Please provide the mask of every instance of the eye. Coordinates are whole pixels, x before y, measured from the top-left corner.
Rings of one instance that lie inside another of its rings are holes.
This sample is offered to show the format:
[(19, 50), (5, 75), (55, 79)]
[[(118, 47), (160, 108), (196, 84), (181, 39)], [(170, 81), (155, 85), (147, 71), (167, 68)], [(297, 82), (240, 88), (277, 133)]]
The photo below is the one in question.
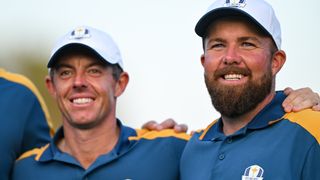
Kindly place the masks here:
[(242, 47), (248, 49), (252, 49), (256, 47), (257, 47), (254, 43), (250, 42), (243, 42), (241, 45)]
[(212, 49), (219, 50), (225, 47), (226, 46), (222, 43), (211, 43), (213, 44), (209, 44), (208, 49)]
[(72, 71), (70, 70), (62, 70), (59, 72), (59, 76), (64, 79), (70, 77), (72, 75)]
[(90, 68), (89, 70), (88, 68), (88, 73), (91, 75), (99, 75), (103, 72), (98, 68)]

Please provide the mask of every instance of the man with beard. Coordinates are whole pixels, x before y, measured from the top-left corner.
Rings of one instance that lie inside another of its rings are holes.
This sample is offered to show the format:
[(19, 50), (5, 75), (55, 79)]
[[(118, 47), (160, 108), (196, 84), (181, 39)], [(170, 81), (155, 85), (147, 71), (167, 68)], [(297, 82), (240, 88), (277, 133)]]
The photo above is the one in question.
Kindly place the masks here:
[(221, 179), (225, 180), (238, 179), (248, 180), (277, 179), (320, 179), (320, 149), (319, 145), (320, 139), (320, 113), (309, 109), (296, 113), (285, 113), (280, 106), (286, 97), (284, 93), (275, 91), (275, 82), (276, 76), (286, 61), (286, 53), (281, 49), (281, 34), (280, 25), (271, 6), (263, 0), (243, 0), (237, 1), (217, 0), (210, 6), (208, 11), (197, 23), (195, 31), (203, 40), (204, 53), (201, 57), (201, 62), (204, 68), (205, 82), (214, 107), (221, 113), (221, 118), (209, 125), (205, 130), (195, 133), (188, 143), (183, 153), (180, 167), (182, 180), (207, 179)]
[[(167, 129), (159, 132), (155, 131), (139, 130), (124, 126), (116, 116), (116, 109), (117, 99), (124, 92), (130, 76), (124, 71), (123, 62), (118, 47), (109, 35), (99, 30), (85, 26), (72, 30), (60, 39), (53, 50), (52, 55), (48, 63), (49, 75), (46, 79), (47, 88), (56, 101), (61, 112), (63, 125), (57, 132), (51, 142), (44, 147), (34, 149), (23, 154), (15, 163), (11, 179), (15, 180), (22, 179), (58, 179), (62, 180), (79, 179), (112, 179), (170, 180), (179, 179), (179, 165), (182, 152), (189, 136), (183, 133), (177, 133), (173, 130)], [(300, 91), (292, 93), (293, 105), (299, 101), (303, 102), (303, 108), (314, 105), (313, 100), (319, 98), (308, 89), (301, 90), (308, 94), (304, 97)], [(164, 127), (173, 127), (176, 131), (173, 121), (160, 125)]]

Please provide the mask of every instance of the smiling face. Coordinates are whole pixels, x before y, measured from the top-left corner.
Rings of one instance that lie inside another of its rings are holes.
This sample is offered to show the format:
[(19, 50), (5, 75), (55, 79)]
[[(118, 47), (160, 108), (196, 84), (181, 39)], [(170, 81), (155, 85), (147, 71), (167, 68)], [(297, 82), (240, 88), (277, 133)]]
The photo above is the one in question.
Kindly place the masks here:
[(209, 29), (208, 33), (204, 41), (204, 55), (202, 55), (201, 60), (205, 73), (205, 81), (214, 107), (223, 115), (229, 117), (235, 117), (243, 114), (253, 109), (269, 95), (274, 89), (275, 74), (280, 70), (279, 65), (272, 63), (278, 56), (275, 47), (271, 38), (258, 31), (256, 27), (241, 18), (225, 18), (216, 21)]
[(68, 123), (73, 127), (81, 129), (90, 129), (109, 119), (115, 120), (115, 114), (116, 98), (124, 91), (127, 81), (126, 81), (123, 87), (122, 81), (124, 75), (125, 79), (128, 75), (124, 72), (118, 80), (114, 80), (112, 68), (110, 66), (103, 64), (94, 57), (83, 54), (71, 54), (60, 57), (55, 66), (52, 70), (53, 72), (51, 77), (47, 77), (46, 82), (49, 91), (56, 100), (63, 117), (64, 123)]

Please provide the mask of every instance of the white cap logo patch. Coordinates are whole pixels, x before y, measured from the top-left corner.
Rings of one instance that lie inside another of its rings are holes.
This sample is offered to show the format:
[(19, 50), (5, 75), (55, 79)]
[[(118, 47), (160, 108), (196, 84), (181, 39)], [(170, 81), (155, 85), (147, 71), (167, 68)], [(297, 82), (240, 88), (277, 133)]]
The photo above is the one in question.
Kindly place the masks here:
[(256, 165), (253, 165), (247, 168), (246, 169), (243, 176), (242, 175), (242, 180), (263, 180), (263, 175), (264, 171), (260, 166)]
[(88, 38), (90, 37), (89, 30), (83, 27), (79, 27), (77, 28), (71, 32), (70, 37), (70, 39), (77, 39)]
[(122, 59), (120, 51), (117, 45), (110, 35), (100, 30), (87, 26), (79, 26), (73, 29), (64, 35), (58, 40), (53, 49), (47, 66), (49, 68), (53, 67), (57, 58), (62, 51), (67, 47), (74, 46), (82, 46), (90, 50), (98, 55), (102, 57), (102, 59), (109, 63), (114, 64), (118, 64), (122, 69), (124, 68)]
[(225, 6), (228, 7), (233, 7), (242, 8), (246, 6), (246, 4), (245, 0), (226, 0)]

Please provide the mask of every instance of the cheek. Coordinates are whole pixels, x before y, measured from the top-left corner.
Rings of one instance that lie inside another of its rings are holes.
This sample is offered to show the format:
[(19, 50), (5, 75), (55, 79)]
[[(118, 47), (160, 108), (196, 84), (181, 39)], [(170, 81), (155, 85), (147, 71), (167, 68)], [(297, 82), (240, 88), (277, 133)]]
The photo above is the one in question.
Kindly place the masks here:
[(267, 73), (271, 71), (271, 68), (270, 63), (266, 63), (265, 61), (263, 62), (255, 63), (254, 65), (250, 66), (250, 69), (252, 73), (253, 77), (253, 79), (260, 79), (260, 78), (265, 76), (266, 74)]
[(55, 89), (55, 93), (56, 99), (61, 98), (65, 96), (66, 96), (67, 93), (70, 88), (71, 85), (69, 83), (65, 82), (59, 82), (61, 83), (56, 83), (56, 86), (54, 87)]
[(205, 54), (203, 63), (202, 64), (206, 72), (210, 72), (214, 71), (218, 68), (219, 62), (219, 61), (216, 55), (211, 54), (207, 53), (209, 54)]
[(114, 97), (115, 89), (115, 85), (111, 83), (106, 83), (111, 81), (106, 80), (101, 80), (103, 81), (98, 81), (92, 82), (90, 83), (93, 88), (97, 93), (102, 94), (100, 95), (106, 97), (104, 98), (109, 98), (109, 99)]
[(249, 57), (251, 58), (247, 58), (246, 64), (252, 69), (250, 70), (261, 71), (259, 72), (263, 73), (268, 69), (271, 67), (270, 57), (264, 54), (263, 55), (259, 54), (254, 54)]
[(104, 91), (106, 94), (107, 98), (111, 99), (110, 100), (114, 99), (115, 95), (115, 91), (114, 87), (110, 86), (109, 86), (105, 88)]

